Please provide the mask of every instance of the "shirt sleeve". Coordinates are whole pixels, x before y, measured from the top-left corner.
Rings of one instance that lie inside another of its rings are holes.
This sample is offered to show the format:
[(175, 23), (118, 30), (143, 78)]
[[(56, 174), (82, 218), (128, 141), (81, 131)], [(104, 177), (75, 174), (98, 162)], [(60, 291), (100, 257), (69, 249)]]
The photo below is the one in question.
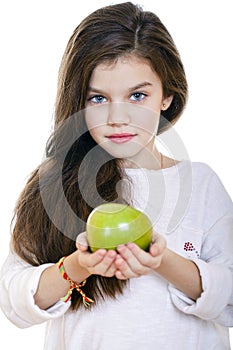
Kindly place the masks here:
[(47, 268), (54, 264), (45, 264), (35, 267), (27, 263), (21, 259), (11, 251), (2, 268), (0, 278), (0, 307), (8, 319), (13, 323), (20, 328), (25, 328), (33, 325), (42, 323), (51, 319), (57, 318), (61, 316), (66, 312), (70, 305), (70, 302), (65, 303), (61, 301), (58, 302), (48, 309), (44, 310), (40, 309), (34, 302), (34, 295), (36, 292), (41, 274)]
[(195, 301), (191, 300), (172, 285), (169, 286), (172, 300), (178, 309), (187, 314), (194, 315), (205, 320), (210, 320), (226, 327), (233, 327), (233, 207), (232, 202), (218, 177), (214, 174), (211, 179), (206, 197), (205, 206), (206, 207), (203, 226), (206, 230), (203, 236), (202, 248), (200, 258), (196, 258), (192, 259), (199, 269), (202, 282), (203, 291), (200, 297)]

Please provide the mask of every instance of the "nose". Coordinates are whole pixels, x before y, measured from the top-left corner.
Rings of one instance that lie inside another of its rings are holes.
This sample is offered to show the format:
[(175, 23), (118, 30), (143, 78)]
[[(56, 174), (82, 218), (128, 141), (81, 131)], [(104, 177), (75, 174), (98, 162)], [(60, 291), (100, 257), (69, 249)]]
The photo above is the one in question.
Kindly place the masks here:
[(130, 120), (129, 112), (127, 107), (127, 103), (113, 102), (109, 104), (108, 117), (108, 121), (107, 121), (109, 125), (116, 125), (129, 124)]

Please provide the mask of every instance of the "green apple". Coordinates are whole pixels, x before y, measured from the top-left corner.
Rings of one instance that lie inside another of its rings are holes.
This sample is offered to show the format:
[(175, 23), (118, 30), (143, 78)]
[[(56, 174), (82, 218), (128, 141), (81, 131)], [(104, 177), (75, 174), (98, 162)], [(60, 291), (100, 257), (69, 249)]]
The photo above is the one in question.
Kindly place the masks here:
[(115, 203), (106, 203), (95, 208), (90, 214), (87, 220), (86, 229), (87, 238), (89, 246), (92, 252), (96, 251), (98, 249), (103, 248), (108, 250), (112, 249), (116, 249), (118, 245), (133, 242), (135, 243), (144, 250), (148, 250), (150, 244), (152, 240), (153, 229), (152, 228), (152, 224), (148, 217), (142, 212), (128, 205)]

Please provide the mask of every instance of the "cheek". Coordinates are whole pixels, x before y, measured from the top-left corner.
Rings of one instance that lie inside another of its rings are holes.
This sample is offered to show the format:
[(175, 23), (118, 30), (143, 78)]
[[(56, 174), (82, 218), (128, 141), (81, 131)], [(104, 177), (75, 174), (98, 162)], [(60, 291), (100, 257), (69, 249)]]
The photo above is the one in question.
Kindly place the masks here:
[(86, 108), (85, 114), (85, 118), (86, 124), (90, 132), (94, 129), (97, 128), (102, 127), (100, 126), (106, 125), (108, 116), (108, 111), (106, 106), (93, 106), (95, 107), (90, 107)]
[(104, 130), (102, 130), (102, 127), (92, 126), (94, 127), (88, 127), (89, 132), (92, 137), (96, 142), (97, 143), (98, 143), (103, 139), (104, 135)]
[(134, 113), (132, 113), (131, 118), (131, 124), (140, 129), (144, 132), (150, 134), (157, 130), (160, 118), (160, 114), (151, 109), (147, 108), (138, 107), (134, 109)]

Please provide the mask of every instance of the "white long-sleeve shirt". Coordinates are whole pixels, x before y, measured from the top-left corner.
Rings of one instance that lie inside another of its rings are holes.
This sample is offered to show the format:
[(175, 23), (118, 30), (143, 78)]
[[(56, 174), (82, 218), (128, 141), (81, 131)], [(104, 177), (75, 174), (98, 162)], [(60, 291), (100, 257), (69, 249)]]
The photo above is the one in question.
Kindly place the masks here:
[(233, 204), (216, 174), (206, 164), (183, 161), (176, 166), (162, 170), (127, 169), (127, 174), (132, 181), (131, 186), (134, 194), (133, 201), (134, 206), (146, 212), (153, 223), (155, 231), (165, 236), (168, 247), (183, 256), (194, 261), (199, 269), (202, 280), (203, 292), (197, 301), (193, 301), (153, 271), (147, 275), (131, 279), (123, 295), (119, 295), (116, 300), (108, 298), (97, 303), (91, 310), (81, 309), (75, 312), (70, 310), (70, 303), (59, 302), (45, 311), (35, 305), (33, 296), (36, 291), (42, 271), (52, 264), (45, 264), (38, 267), (33, 267), (22, 260), (11, 251), (1, 271), (0, 290), (0, 306), (8, 318), (19, 327), (26, 327), (47, 321), (47, 327), (44, 350), (152, 350), (156, 349), (171, 350), (230, 350), (228, 328), (233, 326)]

